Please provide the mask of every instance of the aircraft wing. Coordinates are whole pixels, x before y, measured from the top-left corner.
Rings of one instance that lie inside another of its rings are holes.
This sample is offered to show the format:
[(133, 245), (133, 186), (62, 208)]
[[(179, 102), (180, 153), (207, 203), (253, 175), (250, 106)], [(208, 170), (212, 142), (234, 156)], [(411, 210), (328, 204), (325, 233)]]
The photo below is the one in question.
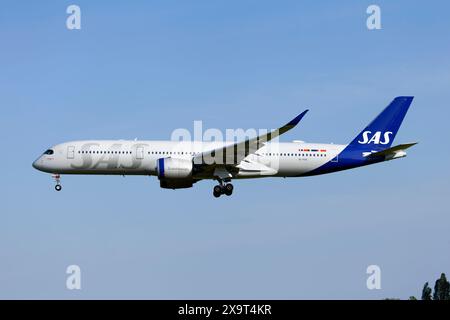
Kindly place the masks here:
[(295, 127), (309, 110), (306, 110), (300, 114), (285, 125), (275, 130), (241, 142), (237, 142), (217, 149), (206, 151), (193, 157), (194, 165), (210, 165), (214, 166), (221, 165), (228, 165), (235, 166), (241, 162), (246, 157), (250, 154), (254, 153), (263, 146), (263, 144), (285, 133)]

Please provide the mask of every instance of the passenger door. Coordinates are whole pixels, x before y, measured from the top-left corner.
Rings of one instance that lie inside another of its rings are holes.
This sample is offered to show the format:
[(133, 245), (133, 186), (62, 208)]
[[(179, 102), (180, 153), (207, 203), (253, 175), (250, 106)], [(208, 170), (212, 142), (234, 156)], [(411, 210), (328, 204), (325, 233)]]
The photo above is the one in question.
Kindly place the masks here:
[(138, 147), (136, 150), (136, 159), (140, 160), (144, 159), (144, 148), (142, 147)]
[(67, 151), (67, 159), (74, 159), (75, 151), (75, 147), (73, 146), (68, 146)]

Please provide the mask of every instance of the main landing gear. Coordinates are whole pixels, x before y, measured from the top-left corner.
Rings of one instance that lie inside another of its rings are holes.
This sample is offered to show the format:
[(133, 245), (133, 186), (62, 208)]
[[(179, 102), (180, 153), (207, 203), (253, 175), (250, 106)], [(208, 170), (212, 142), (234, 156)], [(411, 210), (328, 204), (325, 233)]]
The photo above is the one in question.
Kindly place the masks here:
[(52, 176), (56, 183), (55, 188), (56, 191), (61, 191), (62, 188), (61, 183), (60, 176), (59, 174), (56, 174), (52, 175)]
[(232, 184), (230, 183), (226, 183), (226, 184), (221, 180), (219, 180), (219, 185), (214, 186), (213, 191), (213, 193), (214, 197), (218, 198), (219, 197), (223, 194), (230, 196), (232, 193), (234, 188)]

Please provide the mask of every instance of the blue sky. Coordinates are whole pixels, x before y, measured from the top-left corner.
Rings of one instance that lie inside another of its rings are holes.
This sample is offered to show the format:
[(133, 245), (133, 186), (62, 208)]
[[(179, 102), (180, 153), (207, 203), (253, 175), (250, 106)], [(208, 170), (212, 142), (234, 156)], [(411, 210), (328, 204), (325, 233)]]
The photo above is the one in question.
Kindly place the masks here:
[[(366, 299), (419, 296), (424, 281), (434, 282), (441, 272), (450, 273), (450, 216), (448, 201), (450, 175), (447, 144), (450, 92), (450, 22), (447, 17), (450, 6), (445, 0), (429, 4), (406, 1), (150, 1), (117, 2), (105, 1), (3, 1), (0, 13), (0, 128), (3, 139), (0, 214), (0, 298), (163, 298)], [(163, 190), (155, 177), (63, 176), (63, 192), (55, 193), (51, 177), (33, 169), (30, 164), (50, 145), (74, 139), (169, 139), (174, 128), (192, 128), (194, 120), (202, 120), (205, 128), (276, 128), (306, 108), (311, 110), (299, 126), (282, 137), (281, 141), (300, 139), (312, 142), (347, 143), (397, 95), (415, 95), (415, 99), (395, 142), (420, 141), (406, 159), (329, 175), (307, 178), (236, 181), (233, 197), (214, 199), (210, 193), (214, 182), (204, 181), (187, 190)], [(67, 265), (78, 264), (82, 271), (82, 291), (70, 291), (65, 288)], [(82, 8), (82, 30), (68, 31), (65, 26), (67, 6), (74, 3)], [(374, 2), (381, 7), (382, 30), (370, 31), (366, 28), (366, 8)], [(366, 289), (366, 267), (374, 263), (382, 267), (382, 290)]]

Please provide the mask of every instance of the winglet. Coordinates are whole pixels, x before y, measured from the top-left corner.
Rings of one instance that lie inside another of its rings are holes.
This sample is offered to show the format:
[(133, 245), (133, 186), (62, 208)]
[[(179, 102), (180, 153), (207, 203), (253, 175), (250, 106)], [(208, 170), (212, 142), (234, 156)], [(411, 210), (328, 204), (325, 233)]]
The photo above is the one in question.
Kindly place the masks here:
[(297, 125), (301, 120), (304, 116), (309, 110), (308, 109), (304, 111), (288, 123), (287, 122), (286, 126), (292, 126), (292, 127)]

